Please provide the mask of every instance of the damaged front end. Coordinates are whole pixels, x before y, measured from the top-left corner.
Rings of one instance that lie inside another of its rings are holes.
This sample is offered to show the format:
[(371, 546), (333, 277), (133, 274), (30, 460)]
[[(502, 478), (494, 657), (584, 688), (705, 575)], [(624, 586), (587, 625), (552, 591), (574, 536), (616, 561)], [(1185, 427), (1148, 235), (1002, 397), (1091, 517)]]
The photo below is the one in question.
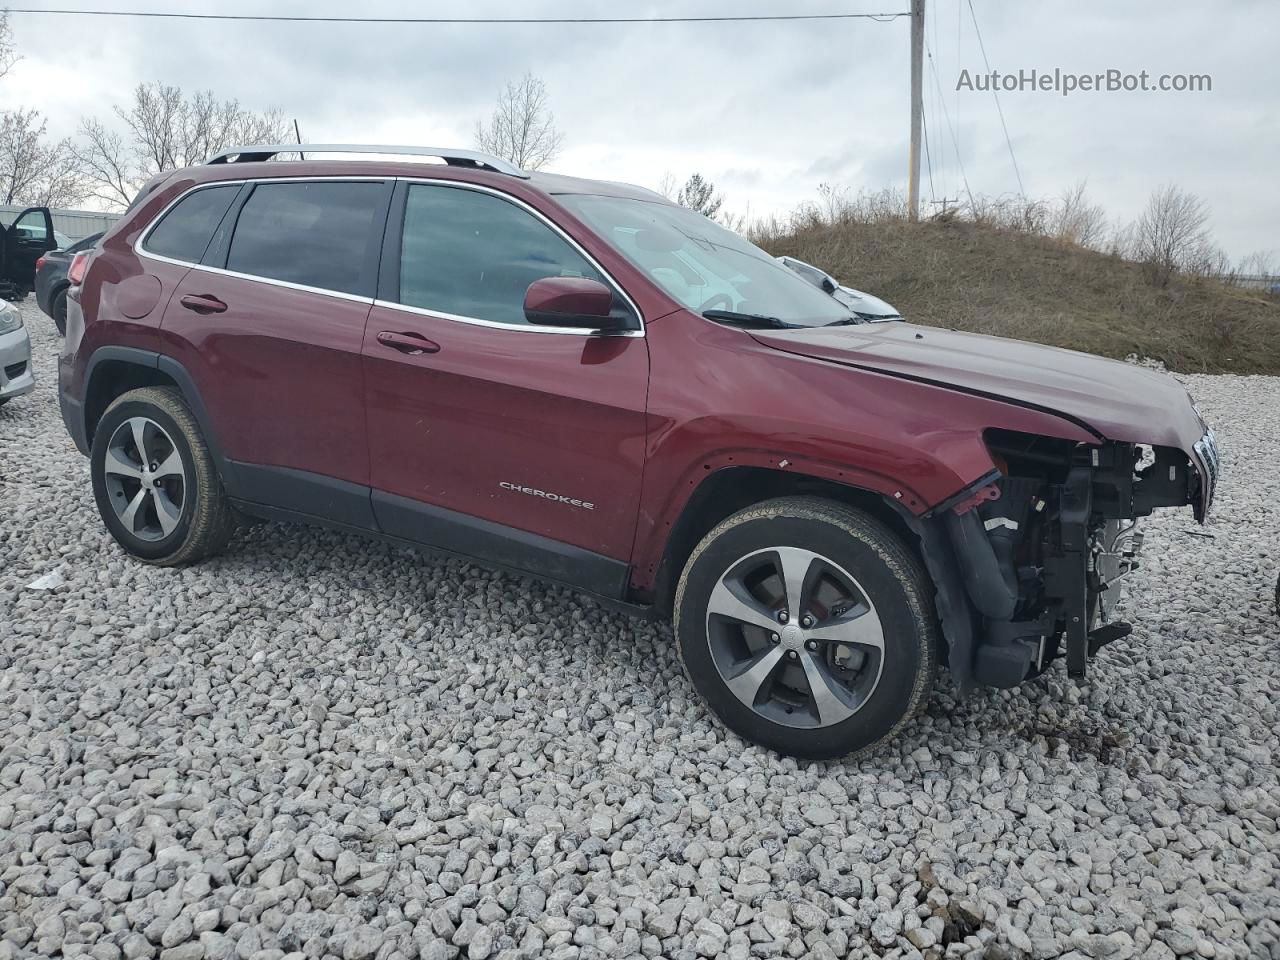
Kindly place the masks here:
[(1008, 688), (1040, 674), (1056, 657), (1065, 656), (1070, 677), (1083, 678), (1088, 663), (1101, 647), (1132, 632), (1129, 623), (1112, 619), (1122, 580), (1137, 567), (1143, 541), (1137, 522), (1157, 508), (1192, 505), (1198, 520), (1205, 521), (1218, 475), (1218, 451), (1212, 432), (1208, 430), (1188, 449), (1105, 441), (1093, 445), (1004, 430), (989, 430), (984, 439), (999, 470), (939, 508), (919, 526), (923, 552), (938, 589), (938, 608), (949, 643), (951, 670), (962, 689), (977, 684)]

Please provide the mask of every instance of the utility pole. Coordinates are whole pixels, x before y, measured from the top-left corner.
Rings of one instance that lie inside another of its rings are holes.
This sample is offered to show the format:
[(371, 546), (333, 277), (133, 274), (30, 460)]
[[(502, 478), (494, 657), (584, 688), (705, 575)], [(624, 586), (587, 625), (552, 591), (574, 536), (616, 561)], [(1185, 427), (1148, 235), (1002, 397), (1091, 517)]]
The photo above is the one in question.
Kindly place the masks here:
[(925, 0), (911, 0), (911, 78), (910, 85), (911, 107), (911, 123), (908, 184), (908, 209), (910, 221), (915, 222), (919, 220), (919, 191), (921, 139), (923, 112), (923, 84), (922, 80)]

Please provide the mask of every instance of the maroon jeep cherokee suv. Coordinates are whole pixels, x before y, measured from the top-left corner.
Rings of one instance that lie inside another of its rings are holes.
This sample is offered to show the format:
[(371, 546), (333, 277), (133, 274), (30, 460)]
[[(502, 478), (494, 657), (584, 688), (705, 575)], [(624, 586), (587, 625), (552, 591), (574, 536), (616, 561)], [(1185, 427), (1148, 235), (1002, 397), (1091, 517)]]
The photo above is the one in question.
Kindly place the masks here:
[(1167, 376), (1088, 355), (909, 324), (863, 324), (839, 303), (733, 233), (642, 188), (522, 171), (497, 158), (458, 149), (307, 146), (242, 147), (154, 180), (76, 271), (60, 373), (62, 415), (78, 448), (90, 457), (94, 495), (107, 529), (128, 552), (153, 564), (187, 564), (223, 549), (241, 516), (304, 521), (436, 549), (570, 585), (631, 611), (671, 617), (691, 682), (722, 721), (745, 737), (799, 757), (835, 757), (891, 737), (924, 701), (940, 659), (960, 687), (1014, 685), (1041, 672), (1060, 654), (1076, 678), (1099, 647), (1130, 629), (1108, 615), (1140, 542), (1133, 523), (1157, 507), (1188, 505), (1204, 521), (1218, 468), (1213, 438), (1184, 389)]

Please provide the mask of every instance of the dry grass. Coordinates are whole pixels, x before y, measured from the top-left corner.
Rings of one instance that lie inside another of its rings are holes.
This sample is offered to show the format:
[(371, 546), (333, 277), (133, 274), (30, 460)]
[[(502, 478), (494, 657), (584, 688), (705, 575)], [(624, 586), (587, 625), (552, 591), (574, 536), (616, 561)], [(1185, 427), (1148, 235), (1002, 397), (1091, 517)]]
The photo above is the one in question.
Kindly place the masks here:
[(881, 222), (812, 223), (763, 239), (767, 250), (776, 255), (789, 254), (825, 269), (844, 283), (887, 299), (913, 322), (1028, 340), (1119, 358), (1134, 354), (1161, 360), (1171, 369), (1186, 372), (1280, 374), (1280, 301), (1260, 292), (1227, 286), (1212, 280), (1176, 278), (1164, 289), (1148, 284), (1138, 264), (1053, 239), (967, 221), (910, 223), (888, 218)]

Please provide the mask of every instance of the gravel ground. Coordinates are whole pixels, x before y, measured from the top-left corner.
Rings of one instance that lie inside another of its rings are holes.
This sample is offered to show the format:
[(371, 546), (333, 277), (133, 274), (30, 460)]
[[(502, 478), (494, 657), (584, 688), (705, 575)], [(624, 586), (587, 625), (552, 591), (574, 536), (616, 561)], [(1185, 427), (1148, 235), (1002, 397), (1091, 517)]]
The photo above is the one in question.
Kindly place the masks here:
[[(1280, 784), (1277, 770), (1280, 639), (1271, 600), (1280, 549), (1280, 378), (1190, 377), (1189, 383), (1226, 447), (1226, 474), (1213, 522), (1203, 531), (1183, 512), (1150, 523), (1145, 568), (1132, 579), (1134, 636), (1107, 649), (1079, 689), (1061, 671), (1015, 691), (956, 700), (943, 681), (924, 715), (885, 751), (859, 762), (801, 765), (745, 744), (712, 722), (681, 673), (668, 627), (629, 620), (566, 590), (315, 530), (267, 524), (240, 536), (227, 556), (189, 570), (161, 570), (129, 560), (111, 543), (94, 510), (86, 467), (58, 420), (52, 324), (25, 303), (36, 349), (39, 391), (0, 409), (0, 960), (31, 955), (230, 960), (539, 957), (1280, 957)], [(28, 585), (56, 570), (66, 582), (43, 591)]]

